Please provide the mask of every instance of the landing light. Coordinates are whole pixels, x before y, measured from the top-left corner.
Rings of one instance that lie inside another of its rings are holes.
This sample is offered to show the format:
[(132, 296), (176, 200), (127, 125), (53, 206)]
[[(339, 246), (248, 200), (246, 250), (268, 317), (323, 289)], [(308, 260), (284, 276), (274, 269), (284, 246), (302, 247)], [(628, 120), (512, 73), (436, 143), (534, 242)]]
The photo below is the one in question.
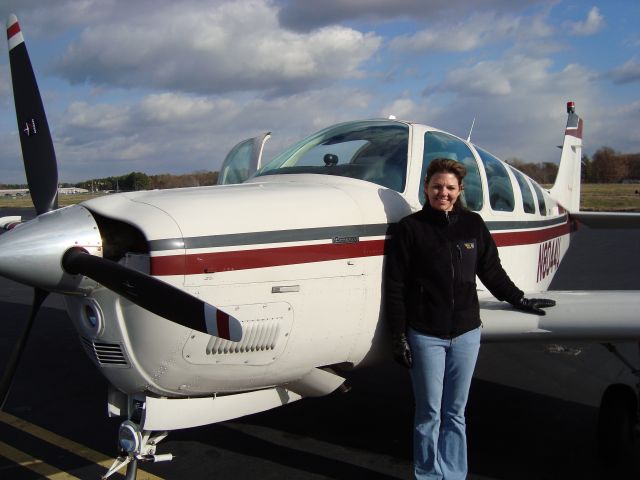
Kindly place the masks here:
[(81, 314), (83, 321), (83, 326), (87, 333), (95, 337), (101, 334), (103, 329), (103, 317), (100, 309), (93, 299), (86, 299), (82, 302), (81, 309)]
[(120, 448), (129, 454), (138, 454), (140, 451), (142, 443), (142, 435), (137, 425), (131, 421), (127, 420), (120, 425), (118, 439)]

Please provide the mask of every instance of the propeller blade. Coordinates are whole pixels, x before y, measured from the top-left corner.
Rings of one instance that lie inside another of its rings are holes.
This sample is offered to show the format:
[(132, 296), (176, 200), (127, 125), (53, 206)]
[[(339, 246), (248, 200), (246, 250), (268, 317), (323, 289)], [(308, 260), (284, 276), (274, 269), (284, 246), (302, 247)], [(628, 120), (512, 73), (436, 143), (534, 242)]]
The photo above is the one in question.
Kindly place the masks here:
[(242, 339), (242, 326), (240, 321), (217, 308), (165, 282), (107, 259), (88, 254), (84, 249), (72, 248), (63, 255), (62, 267), (70, 274), (81, 274), (90, 278), (141, 307), (180, 325), (218, 337), (237, 342)]
[(7, 24), (7, 35), (9, 42), (9, 53), (16, 114), (27, 180), (33, 202), (38, 215), (57, 208), (58, 179), (57, 164), (52, 140), (41, 97), (20, 27), (16, 15), (10, 15)]
[(21, 334), (16, 343), (8, 361), (0, 384), (0, 410), (3, 410), (5, 402), (8, 396), (18, 363), (22, 355), (35, 318), (42, 304), (49, 294), (49, 292), (35, 287), (34, 292), (34, 297), (31, 312), (28, 320)]

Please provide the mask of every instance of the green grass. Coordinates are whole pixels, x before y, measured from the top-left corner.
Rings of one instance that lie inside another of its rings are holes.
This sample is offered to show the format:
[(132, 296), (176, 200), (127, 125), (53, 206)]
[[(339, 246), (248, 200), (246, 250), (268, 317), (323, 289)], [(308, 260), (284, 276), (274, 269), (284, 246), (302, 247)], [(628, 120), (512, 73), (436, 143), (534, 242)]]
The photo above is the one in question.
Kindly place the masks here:
[(581, 190), (581, 210), (600, 211), (640, 211), (640, 194), (635, 192), (640, 192), (640, 184), (583, 184)]
[[(3, 196), (0, 199), (0, 208), (32, 208), (33, 206), (32, 201), (30, 196), (11, 197)], [(104, 195), (105, 194), (76, 194), (70, 195), (59, 195), (58, 200), (60, 207), (75, 204), (94, 198)]]
[[(640, 195), (635, 192), (640, 192), (640, 184), (583, 184), (581, 188), (581, 209), (588, 211), (633, 211), (640, 212)], [(32, 208), (31, 198), (27, 196), (13, 198), (9, 197), (0, 197), (0, 208)], [(59, 206), (65, 206), (80, 203), (87, 200), (101, 196), (102, 194), (79, 194), (75, 195), (59, 195)]]

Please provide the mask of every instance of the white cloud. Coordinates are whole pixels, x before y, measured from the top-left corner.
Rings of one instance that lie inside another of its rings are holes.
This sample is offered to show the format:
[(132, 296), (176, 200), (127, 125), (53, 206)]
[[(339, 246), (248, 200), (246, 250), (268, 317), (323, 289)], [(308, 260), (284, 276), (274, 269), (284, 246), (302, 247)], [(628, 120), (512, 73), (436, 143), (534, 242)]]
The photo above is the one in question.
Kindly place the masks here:
[[(52, 3), (33, 0), (6, 0), (0, 4), (0, 14), (16, 6), (29, 40), (35, 31), (32, 51), (53, 132), (63, 182), (138, 171), (150, 173), (185, 173), (202, 169), (217, 169), (228, 150), (238, 141), (268, 130), (274, 134), (267, 146), (267, 157), (316, 130), (339, 121), (392, 114), (447, 130), (466, 138), (473, 117), (477, 117), (472, 139), (502, 158), (518, 157), (531, 162), (556, 160), (565, 120), (565, 101), (574, 100), (585, 121), (585, 141), (591, 153), (604, 144), (623, 151), (640, 151), (632, 126), (640, 122), (640, 104), (627, 101), (623, 108), (606, 90), (613, 82), (594, 82), (605, 77), (619, 83), (638, 82), (638, 61), (635, 57), (606, 74), (594, 72), (587, 64), (564, 65), (557, 48), (575, 48), (566, 32), (603, 28), (600, 12), (570, 26), (550, 10), (562, 10), (544, 1), (481, 0), (470, 7), (466, 0), (327, 0), (319, 3), (278, 0), (136, 0), (60, 0)], [(20, 171), (19, 144), (12, 107), (0, 124), (2, 181)], [(9, 72), (0, 58), (0, 103), (11, 106)], [(462, 53), (422, 58), (418, 53), (453, 50)], [(46, 61), (54, 62), (61, 78), (52, 79)], [(381, 49), (383, 36), (395, 49)], [(561, 36), (554, 26), (567, 26)], [(625, 32), (629, 47), (635, 37)]]
[(213, 170), (218, 169), (228, 150), (239, 141), (266, 131), (272, 131), (274, 135), (267, 145), (265, 159), (315, 130), (340, 121), (373, 116), (371, 96), (360, 89), (333, 88), (301, 93), (287, 97), (234, 99), (213, 99), (209, 97), (174, 93), (148, 95), (133, 104), (106, 104), (74, 101), (67, 110), (53, 119), (57, 127), (54, 139), (61, 172), (60, 177), (65, 181), (76, 181), (110, 175), (119, 175), (136, 170), (150, 174), (167, 173), (185, 173), (204, 169)]
[(100, 85), (178, 90), (199, 93), (215, 93), (254, 90), (275, 94), (300, 91), (325, 85), (337, 80), (361, 76), (361, 65), (378, 50), (382, 39), (374, 34), (365, 34), (347, 27), (331, 26), (306, 34), (279, 29), (276, 9), (266, 0), (244, 0), (207, 5), (202, 3), (197, 9), (187, 9), (180, 4), (152, 10), (130, 22), (123, 23), (120, 19), (108, 19), (84, 29), (79, 40), (71, 44), (55, 69), (58, 74), (74, 83), (88, 82)]
[(399, 98), (384, 106), (381, 110), (380, 117), (386, 118), (392, 115), (398, 119), (403, 120), (413, 120), (419, 112), (420, 107), (415, 101), (410, 98), (405, 97), (403, 98)]
[(571, 34), (581, 36), (585, 36), (595, 34), (604, 28), (605, 24), (604, 18), (597, 7), (592, 7), (584, 21), (569, 22), (570, 30)]
[(445, 22), (430, 26), (411, 35), (401, 35), (394, 38), (390, 43), (390, 47), (396, 50), (419, 51), (454, 51), (459, 52), (470, 51), (486, 45), (509, 39), (513, 41), (526, 41), (548, 37), (552, 32), (552, 28), (546, 23), (546, 14), (534, 16), (530, 18), (510, 15), (498, 15), (492, 12), (474, 14), (455, 23)]
[(552, 63), (549, 59), (529, 57), (522, 55), (514, 55), (491, 61), (482, 61), (468, 67), (462, 67), (450, 70), (445, 79), (440, 84), (428, 88), (425, 93), (430, 94), (440, 92), (452, 92), (459, 96), (507, 96), (519, 92), (525, 92), (548, 91), (549, 82), (554, 81), (549, 70)]
[(633, 83), (640, 82), (640, 64), (635, 57), (626, 62), (622, 65), (612, 70), (608, 75), (615, 83), (620, 84)]
[(438, 104), (438, 108), (417, 108), (424, 112), (423, 117), (415, 119), (466, 138), (473, 118), (476, 118), (472, 140), (501, 158), (506, 159), (516, 157), (528, 162), (558, 161), (559, 152), (555, 147), (561, 140), (566, 120), (565, 103), (570, 100), (576, 101), (578, 113), (584, 117), (589, 145), (599, 145), (600, 138), (593, 133), (591, 119), (599, 114), (597, 83), (592, 81), (594, 74), (580, 65), (568, 65), (560, 70), (553, 70), (553, 64), (549, 59), (515, 55), (509, 55), (495, 60), (481, 62), (453, 70), (439, 83), (429, 89), (426, 101), (432, 103), (443, 97), (448, 98), (444, 104)]
[(545, 4), (544, 0), (530, 0), (515, 2), (508, 0), (476, 0), (472, 4), (467, 0), (399, 0), (392, 1), (386, 0), (325, 0), (321, 2), (288, 0), (276, 0), (280, 6), (279, 17), (281, 24), (287, 28), (301, 31), (314, 29), (322, 26), (356, 20), (365, 20), (381, 22), (397, 19), (407, 18), (432, 21), (437, 20), (446, 20), (450, 22), (473, 11), (479, 12), (491, 10), (505, 12), (523, 10), (534, 4)]

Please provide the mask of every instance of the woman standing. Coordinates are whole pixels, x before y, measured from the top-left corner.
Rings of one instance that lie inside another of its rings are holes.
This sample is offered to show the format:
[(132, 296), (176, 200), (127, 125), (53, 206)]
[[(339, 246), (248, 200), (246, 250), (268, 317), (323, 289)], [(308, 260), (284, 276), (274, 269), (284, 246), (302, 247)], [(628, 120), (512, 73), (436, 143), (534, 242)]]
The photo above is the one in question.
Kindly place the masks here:
[(402, 219), (395, 230), (387, 259), (385, 278), (386, 316), (392, 332), (394, 358), (410, 370), (416, 405), (414, 423), (414, 471), (417, 479), (461, 480), (466, 478), (467, 468), (465, 409), (480, 344), (480, 312), (475, 280), (477, 275), (494, 296), (528, 312), (544, 315), (542, 308), (556, 305), (552, 300), (524, 298), (523, 292), (516, 287), (502, 267), (496, 246), (481, 216), (466, 209), (457, 201), (463, 189), (463, 181), (466, 171), (463, 165), (451, 159), (435, 159), (429, 165), (424, 186), (427, 200), (422, 210)]

